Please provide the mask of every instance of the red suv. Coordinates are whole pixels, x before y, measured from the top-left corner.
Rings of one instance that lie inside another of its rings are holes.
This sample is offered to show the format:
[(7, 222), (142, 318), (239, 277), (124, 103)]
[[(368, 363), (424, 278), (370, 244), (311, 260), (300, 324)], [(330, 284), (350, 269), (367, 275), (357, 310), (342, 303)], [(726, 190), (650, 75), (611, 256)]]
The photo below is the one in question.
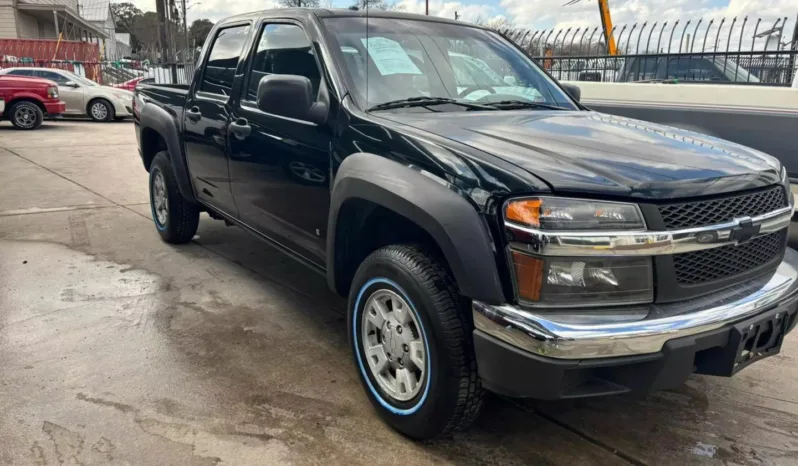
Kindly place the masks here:
[(66, 104), (59, 100), (58, 87), (56, 83), (52, 81), (38, 78), (0, 75), (0, 119), (8, 119), (17, 129), (30, 130), (40, 127), (45, 116), (52, 117), (58, 117), (66, 111)]

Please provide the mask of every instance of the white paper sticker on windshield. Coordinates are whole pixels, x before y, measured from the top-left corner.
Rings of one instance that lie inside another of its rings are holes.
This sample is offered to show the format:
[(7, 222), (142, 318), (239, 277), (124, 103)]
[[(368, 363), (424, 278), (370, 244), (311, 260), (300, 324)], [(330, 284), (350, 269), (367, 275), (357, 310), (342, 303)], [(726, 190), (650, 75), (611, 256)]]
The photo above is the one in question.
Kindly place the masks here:
[(362, 43), (367, 49), (369, 55), (375, 63), (378, 70), (382, 75), (403, 74), (414, 74), (419, 75), (423, 73), (421, 72), (398, 42), (386, 38), (376, 37), (375, 38), (361, 39)]

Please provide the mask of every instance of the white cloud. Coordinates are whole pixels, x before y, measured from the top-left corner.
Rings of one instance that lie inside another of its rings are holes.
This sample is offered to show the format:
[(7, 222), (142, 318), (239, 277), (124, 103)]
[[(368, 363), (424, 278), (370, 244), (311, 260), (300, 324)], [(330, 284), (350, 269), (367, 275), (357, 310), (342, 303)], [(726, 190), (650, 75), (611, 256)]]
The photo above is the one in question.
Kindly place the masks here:
[[(435, 0), (429, 0), (430, 15), (454, 19), (456, 11), (460, 20), (472, 22), (479, 20), (486, 22), (497, 15), (497, 10), (494, 6), (486, 4), (472, 4), (466, 5), (460, 2), (452, 1), (447, 2)], [(425, 2), (422, 0), (402, 0), (397, 3), (397, 7), (403, 11), (408, 13), (425, 14)]]
[(188, 11), (188, 19), (192, 20), (200, 18), (207, 18), (216, 21), (237, 14), (257, 11), (279, 7), (278, 1), (274, 0), (201, 0), (201, 3), (199, 3)]

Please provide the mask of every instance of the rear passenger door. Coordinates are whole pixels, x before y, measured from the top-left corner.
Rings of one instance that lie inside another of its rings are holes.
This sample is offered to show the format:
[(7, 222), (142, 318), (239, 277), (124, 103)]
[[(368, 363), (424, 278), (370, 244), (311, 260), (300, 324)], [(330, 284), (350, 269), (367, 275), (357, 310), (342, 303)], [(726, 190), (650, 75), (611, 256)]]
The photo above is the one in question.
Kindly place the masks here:
[(250, 32), (250, 22), (228, 25), (217, 30), (207, 53), (199, 75), (195, 77), (187, 97), (184, 115), (184, 138), (186, 155), (195, 192), (199, 199), (233, 217), (237, 217), (237, 210), (231, 194), (229, 171), (227, 155), (227, 134), (230, 117), (231, 97), (241, 85), (237, 71), (242, 53)]
[(332, 94), (326, 87), (321, 67), (310, 39), (301, 24), (284, 20), (267, 20), (261, 26), (253, 48), (240, 99), (233, 109), (233, 121), (238, 125), (249, 128), (246, 135), (232, 132), (229, 137), (232, 190), (243, 221), (274, 241), (283, 245), (312, 263), (323, 266), (329, 197), (331, 130), (329, 124), (320, 125), (263, 112), (257, 106), (257, 91), (260, 80), (265, 76), (275, 74), (304, 76), (310, 80), (316, 99)]

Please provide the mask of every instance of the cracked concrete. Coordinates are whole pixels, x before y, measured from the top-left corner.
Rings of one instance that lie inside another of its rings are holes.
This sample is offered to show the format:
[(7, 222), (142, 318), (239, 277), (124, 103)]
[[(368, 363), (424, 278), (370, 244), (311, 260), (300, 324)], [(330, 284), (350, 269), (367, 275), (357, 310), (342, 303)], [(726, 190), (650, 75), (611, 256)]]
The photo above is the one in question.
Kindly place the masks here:
[(471, 431), (431, 443), (412, 443), (388, 429), (375, 415), (358, 383), (348, 350), (343, 300), (328, 291), (324, 279), (243, 232), (203, 216), (197, 239), (186, 246), (162, 244), (148, 216), (146, 175), (137, 156), (132, 124), (48, 123), (38, 132), (17, 132), (0, 125), (0, 407), (0, 464), (33, 465), (453, 464), (564, 464), (568, 465), (621, 464), (706, 464), (781, 465), (798, 464), (798, 334), (790, 335), (782, 354), (748, 368), (732, 379), (694, 377), (681, 389), (641, 396), (548, 403), (489, 397), (485, 413)]

